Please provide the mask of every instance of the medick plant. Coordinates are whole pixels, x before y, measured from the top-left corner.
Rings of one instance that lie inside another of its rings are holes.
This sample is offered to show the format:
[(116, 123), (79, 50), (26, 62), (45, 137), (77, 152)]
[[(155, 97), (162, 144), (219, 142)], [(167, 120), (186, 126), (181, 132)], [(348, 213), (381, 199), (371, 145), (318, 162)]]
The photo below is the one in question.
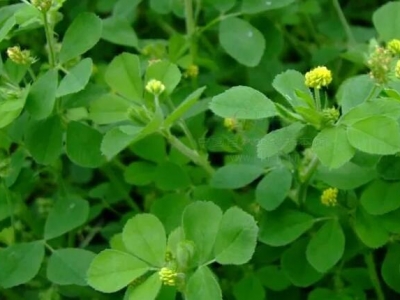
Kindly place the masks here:
[(399, 2), (389, 2), (378, 8), (373, 0), (365, 1), (371, 5), (348, 4), (344, 13), (338, 0), (148, 0), (26, 0), (20, 1), (5, 0), (0, 10), (0, 159), (0, 298), (10, 300), (28, 299), (221, 300), (305, 299), (310, 300), (397, 299), (400, 289), (400, 50)]

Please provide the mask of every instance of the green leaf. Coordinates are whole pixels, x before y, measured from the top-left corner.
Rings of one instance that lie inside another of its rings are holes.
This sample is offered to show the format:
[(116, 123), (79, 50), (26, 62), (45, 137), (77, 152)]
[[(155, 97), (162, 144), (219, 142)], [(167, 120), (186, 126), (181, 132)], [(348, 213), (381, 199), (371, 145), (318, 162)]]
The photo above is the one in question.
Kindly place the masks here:
[(98, 167), (105, 162), (105, 158), (101, 155), (100, 149), (102, 138), (102, 134), (95, 129), (87, 125), (77, 122), (70, 121), (68, 125), (67, 131), (66, 144), (66, 151), (69, 158), (76, 164), (83, 167), (94, 168)]
[(207, 266), (202, 266), (196, 270), (194, 274), (189, 278), (186, 289), (185, 294), (185, 299), (188, 300), (223, 300), (222, 295), (220, 287), (214, 275)]
[(370, 117), (383, 116), (391, 118), (395, 120), (400, 119), (400, 102), (396, 100), (388, 98), (380, 98), (373, 101), (369, 101), (361, 104), (351, 109), (341, 118), (339, 122), (346, 125), (352, 125), (357, 122), (365, 119)]
[(376, 180), (369, 185), (362, 193), (360, 201), (362, 205), (367, 212), (372, 215), (382, 215), (400, 208), (399, 193), (400, 195), (400, 182), (391, 183), (381, 180)]
[(156, 165), (153, 164), (145, 161), (139, 161), (131, 163), (125, 170), (124, 173), (124, 178), (127, 183), (134, 185), (141, 186), (146, 185), (150, 183), (154, 180), (156, 168)]
[(367, 246), (371, 248), (377, 248), (381, 247), (387, 243), (389, 239), (389, 235), (387, 231), (384, 227), (381, 220), (378, 218), (369, 214), (360, 207), (357, 211), (355, 216), (354, 227), (356, 233), (360, 240)]
[(260, 62), (264, 52), (266, 44), (265, 39), (261, 32), (247, 21), (237, 18), (226, 18), (220, 23), (219, 30), (219, 40), (222, 47), (228, 54), (240, 63), (248, 67), (256, 67)]
[(257, 241), (258, 227), (253, 217), (239, 208), (233, 207), (226, 211), (222, 217), (215, 242), (214, 251), (215, 261), (222, 265), (229, 264), (233, 264), (238, 265), (247, 263), (251, 258), (255, 249)]
[(278, 154), (287, 153), (293, 151), (297, 143), (297, 137), (300, 132), (304, 127), (304, 125), (300, 123), (294, 123), (288, 126), (278, 129), (274, 131), (270, 132), (262, 138), (259, 142), (257, 146), (257, 153), (259, 158), (263, 159), (268, 158), (274, 156)]
[(377, 177), (375, 169), (371, 168), (367, 168), (361, 167), (351, 162), (349, 162), (341, 167), (333, 170), (326, 167), (322, 165), (318, 168), (316, 174), (314, 178), (320, 180), (333, 187), (337, 187), (339, 189), (347, 190), (351, 190), (367, 183)]
[(323, 274), (316, 271), (309, 263), (306, 257), (307, 239), (302, 239), (293, 244), (285, 251), (281, 257), (281, 264), (282, 268), (286, 275), (292, 283), (294, 285), (298, 287), (307, 287), (312, 285), (318, 281), (323, 277)]
[(212, 259), (212, 252), (217, 235), (219, 226), (222, 216), (222, 211), (218, 206), (210, 202), (202, 202), (198, 201), (191, 204), (186, 207), (183, 213), (182, 220), (182, 225), (185, 239), (195, 242), (195, 259), (198, 265), (200, 265)]
[(205, 2), (207, 5), (211, 5), (216, 9), (222, 12), (225, 12), (229, 10), (236, 4), (236, 0), (209, 0)]
[(93, 63), (91, 58), (85, 58), (72, 68), (70, 69), (68, 73), (61, 81), (59, 86), (57, 90), (57, 97), (61, 97), (70, 94), (76, 93), (84, 89), (88, 83), (92, 73)]
[(145, 77), (145, 83), (153, 79), (161, 81), (165, 87), (165, 91), (167, 94), (171, 94), (179, 83), (181, 79), (181, 73), (178, 67), (174, 64), (166, 60), (156, 62), (148, 66)]
[(26, 108), (33, 118), (38, 119), (43, 119), (48, 117), (52, 113), (56, 99), (56, 94), (58, 83), (58, 75), (56, 70), (51, 69), (37, 79), (33, 84), (30, 89), (28, 97), (26, 101)]
[(19, 93), (18, 97), (9, 99), (2, 99), (0, 102), (0, 129), (5, 127), (14, 121), (21, 113), (23, 109), (28, 95), (29, 89), (25, 89), (18, 92)]
[[(376, 89), (376, 85), (373, 79), (369, 75), (365, 74), (349, 78), (344, 81), (339, 88), (336, 97), (338, 102), (341, 106), (342, 113), (345, 114), (355, 107), (360, 104), (361, 104), (369, 98), (372, 92)], [(371, 97), (376, 97), (378, 93), (375, 92)]]
[(400, 3), (396, 2), (389, 2), (379, 8), (374, 12), (373, 17), (373, 23), (381, 39), (385, 41), (388, 41), (392, 39), (400, 39), (400, 25), (397, 21), (400, 16)]
[(309, 89), (305, 84), (305, 79), (304, 75), (297, 71), (293, 70), (288, 70), (276, 76), (272, 84), (275, 90), (277, 90), (288, 102), (292, 107), (296, 107), (303, 106), (307, 107), (308, 103), (301, 98), (296, 91), (299, 91), (311, 97), (313, 97)]
[(0, 30), (0, 42), (4, 40), (11, 31), (14, 26), (16, 25), (16, 21), (15, 16), (12, 16), (9, 18), (4, 22), (2, 22)]
[(289, 280), (286, 275), (280, 267), (274, 265), (270, 265), (257, 270), (257, 276), (260, 280), (263, 285), (269, 289), (273, 291), (282, 291), (288, 288), (291, 284)]
[(149, 135), (139, 141), (135, 142), (130, 148), (134, 154), (141, 158), (152, 162), (159, 163), (164, 162), (167, 158), (166, 142), (163, 136), (155, 133), (150, 135)]
[(136, 256), (151, 265), (159, 267), (163, 266), (165, 257), (167, 239), (164, 227), (158, 218), (150, 214), (140, 214), (130, 219), (125, 225), (122, 233), (123, 237), (123, 241), (127, 249)]
[(86, 250), (73, 248), (65, 248), (54, 251), (50, 257), (47, 266), (47, 278), (53, 283), (60, 285), (69, 285), (73, 284), (81, 286), (87, 286), (86, 278), (86, 274), (91, 263), (95, 256), (94, 253)]
[(173, 0), (150, 0), (150, 8), (156, 12), (160, 14), (166, 14), (170, 12), (172, 8), (172, 4)]
[(213, 97), (210, 103), (210, 109), (217, 115), (223, 118), (252, 119), (261, 119), (271, 117), (276, 115), (276, 111), (273, 102), (260, 92), (249, 87), (243, 86), (237, 86), (229, 89), (223, 93)]
[(166, 127), (170, 126), (182, 117), (198, 100), (199, 98), (206, 88), (207, 87), (201, 87), (203, 88), (199, 88), (186, 97), (178, 107), (172, 112), (167, 116), (164, 122), (164, 126)]
[(255, 300), (264, 300), (266, 296), (265, 291), (260, 281), (256, 276), (252, 275), (248, 275), (240, 280), (239, 282), (234, 285), (233, 290), (233, 294), (235, 295), (235, 299), (238, 300), (246, 300), (250, 299)]
[(187, 195), (174, 193), (175, 194), (168, 194), (154, 200), (151, 207), (151, 213), (158, 217), (163, 224), (167, 233), (168, 234), (175, 229), (180, 226), (182, 218), (183, 212), (187, 205), (190, 204), (190, 200)]
[(269, 211), (274, 210), (279, 207), (286, 197), (290, 190), (292, 182), (292, 173), (286, 168), (278, 168), (273, 170), (265, 176), (258, 184), (256, 188), (256, 200), (260, 205), (264, 209)]
[(263, 217), (260, 224), (260, 229), (259, 240), (268, 245), (277, 247), (286, 245), (296, 240), (313, 226), (314, 222), (314, 218), (310, 215), (299, 211), (285, 209), (282, 209), (271, 212), (266, 212)]
[(156, 299), (162, 285), (159, 274), (156, 272), (151, 276), (144, 281), (144, 282), (137, 286), (130, 286), (128, 289), (124, 298), (124, 300), (152, 300)]
[(326, 128), (319, 132), (317, 136), (313, 139), (312, 149), (317, 156), (324, 165), (331, 169), (335, 169), (341, 167), (353, 157), (355, 153), (355, 149), (351, 146), (348, 140), (346, 132), (346, 128), (342, 126), (336, 126), (334, 127)]
[(128, 146), (133, 143), (159, 130), (163, 120), (162, 112), (158, 109), (155, 114), (153, 120), (148, 123), (145, 127), (141, 127), (126, 125), (119, 126), (112, 129), (106, 133), (103, 139), (101, 146), (101, 152), (109, 159), (113, 157)]
[(244, 0), (242, 6), (242, 11), (247, 14), (253, 14), (258, 13), (269, 10), (281, 8), (289, 5), (294, 2), (296, 1), (294, 0), (271, 0), (267, 1), (261, 0)]
[(134, 30), (127, 19), (119, 17), (114, 16), (103, 20), (103, 29), (101, 38), (111, 43), (118, 45), (137, 48), (138, 46), (138, 39), (136, 34)]
[(189, 175), (184, 168), (177, 164), (170, 162), (165, 162), (158, 165), (155, 171), (154, 178), (156, 186), (160, 189), (166, 191), (172, 190), (183, 189), (188, 188), (191, 184)]
[(318, 272), (323, 273), (327, 272), (330, 269), (340, 260), (344, 253), (345, 247), (345, 236), (341, 227), (337, 220), (330, 220), (325, 223), (317, 232), (311, 239), (307, 246), (306, 255), (308, 261)]
[(83, 54), (95, 46), (100, 39), (102, 32), (102, 20), (92, 13), (84, 12), (77, 16), (72, 23), (68, 28), (63, 39), (62, 44), (61, 50), (59, 56), (60, 62), (64, 63)]
[(347, 132), (348, 140), (352, 146), (364, 152), (374, 154), (386, 155), (393, 154), (400, 151), (400, 131), (399, 126), (395, 120), (384, 116), (374, 116), (359, 121), (348, 127)]
[(26, 133), (25, 140), (26, 146), (35, 161), (41, 164), (47, 165), (52, 163), (59, 157), (62, 152), (63, 142), (63, 130), (60, 118), (56, 114), (47, 119), (39, 121), (32, 121), (29, 126)]
[(7, 289), (26, 283), (33, 279), (38, 273), (43, 260), (45, 252), (43, 241), (35, 241), (35, 242), (15, 244), (9, 247), (0, 249), (0, 259), (1, 263), (0, 274), (0, 286)]
[(103, 96), (90, 103), (89, 112), (89, 118), (94, 122), (101, 125), (106, 124), (110, 124), (119, 122), (124, 121), (128, 119), (128, 110), (130, 106), (129, 102), (125, 99), (117, 95), (113, 94), (107, 94)]
[(400, 264), (400, 245), (396, 243), (392, 243), (392, 244), (388, 246), (387, 252), (384, 259), (382, 264), (381, 271), (382, 277), (384, 281), (390, 288), (400, 294), (400, 287), (398, 283), (400, 282), (400, 272), (399, 268)]
[(87, 273), (87, 283), (93, 288), (104, 293), (112, 293), (120, 290), (144, 274), (149, 270), (149, 266), (141, 260), (128, 253), (115, 250), (107, 249), (98, 254), (91, 263)]
[(89, 214), (89, 205), (87, 201), (80, 198), (76, 196), (70, 195), (58, 199), (47, 217), (44, 229), (44, 238), (48, 240), (62, 235), (82, 225), (87, 221)]
[(210, 183), (212, 187), (216, 188), (225, 189), (235, 189), (243, 187), (249, 184), (259, 177), (265, 170), (261, 167), (252, 165), (240, 164), (230, 164), (220, 168), (214, 173)]
[(108, 85), (115, 91), (124, 97), (132, 101), (141, 102), (143, 94), (143, 85), (141, 77), (141, 68), (139, 58), (139, 56), (128, 53), (123, 53), (112, 60), (107, 69), (105, 75), (105, 80)]
[(377, 170), (380, 176), (385, 180), (400, 180), (400, 156), (392, 155), (394, 156), (383, 156), (379, 161), (379, 162), (377, 166)]

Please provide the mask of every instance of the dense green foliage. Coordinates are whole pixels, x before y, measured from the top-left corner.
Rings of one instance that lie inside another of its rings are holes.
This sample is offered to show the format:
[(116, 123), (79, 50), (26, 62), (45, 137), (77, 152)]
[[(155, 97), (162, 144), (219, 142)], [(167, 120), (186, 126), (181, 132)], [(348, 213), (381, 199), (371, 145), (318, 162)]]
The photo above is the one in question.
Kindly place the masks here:
[(275, 299), (306, 300), (341, 300), (396, 299), (400, 297), (400, 51), (400, 2), (315, 0), (0, 0), (0, 299), (15, 300), (91, 299), (160, 300), (252, 300)]

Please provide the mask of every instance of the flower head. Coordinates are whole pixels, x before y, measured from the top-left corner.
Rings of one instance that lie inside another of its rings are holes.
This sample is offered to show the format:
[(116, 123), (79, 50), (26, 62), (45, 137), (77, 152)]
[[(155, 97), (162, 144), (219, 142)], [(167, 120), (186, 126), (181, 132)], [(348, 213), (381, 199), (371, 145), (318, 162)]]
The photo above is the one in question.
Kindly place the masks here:
[(332, 75), (331, 71), (324, 66), (320, 66), (311, 70), (305, 74), (305, 83), (308, 87), (313, 88), (319, 89), (322, 87), (327, 86), (331, 83), (332, 79)]
[(338, 190), (337, 188), (329, 188), (324, 190), (321, 196), (321, 203), (326, 206), (336, 206), (337, 202)]
[(390, 73), (391, 63), (393, 58), (391, 53), (388, 49), (381, 47), (377, 47), (372, 53), (369, 58), (367, 62), (368, 66), (370, 69), (370, 76), (379, 84), (384, 84), (388, 82)]
[(29, 65), (35, 62), (35, 58), (32, 57), (29, 50), (22, 50), (19, 46), (15, 46), (7, 49), (7, 54), (10, 60), (17, 64), (22, 65)]
[(391, 53), (395, 55), (400, 54), (400, 40), (396, 39), (393, 39), (387, 43), (387, 48)]
[(178, 273), (174, 271), (169, 268), (165, 267), (162, 267), (158, 273), (160, 277), (160, 279), (164, 285), (174, 286), (176, 285), (176, 281), (178, 274)]
[(333, 107), (331, 108), (327, 108), (322, 111), (323, 115), (325, 121), (330, 124), (334, 124), (339, 118), (340, 117), (340, 113), (339, 110)]
[(237, 127), (237, 123), (238, 124), (236, 119), (232, 118), (225, 118), (223, 123), (226, 128), (231, 131), (235, 129)]
[(149, 80), (145, 87), (148, 92), (156, 96), (161, 94), (165, 90), (165, 86), (161, 81), (153, 79)]
[(38, 9), (39, 11), (44, 12), (44, 13), (49, 11), (52, 6), (52, 0), (31, 0), (32, 5)]

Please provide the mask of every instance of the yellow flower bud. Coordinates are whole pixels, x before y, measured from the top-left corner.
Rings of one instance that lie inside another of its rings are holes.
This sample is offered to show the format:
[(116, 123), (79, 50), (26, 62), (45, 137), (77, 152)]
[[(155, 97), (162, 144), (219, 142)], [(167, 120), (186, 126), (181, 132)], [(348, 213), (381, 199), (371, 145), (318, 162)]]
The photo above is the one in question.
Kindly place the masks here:
[(321, 203), (326, 206), (336, 206), (337, 204), (338, 189), (336, 188), (329, 188), (324, 190), (321, 196)]
[(308, 87), (313, 88), (319, 89), (322, 87), (327, 86), (331, 83), (332, 79), (332, 76), (331, 71), (324, 66), (320, 66), (311, 70), (305, 74), (305, 83)]
[(393, 58), (391, 53), (388, 49), (381, 47), (377, 47), (371, 54), (367, 62), (368, 66), (370, 69), (370, 76), (379, 84), (384, 84), (388, 82), (391, 69), (391, 63)]
[(153, 79), (150, 79), (146, 85), (146, 90), (150, 93), (157, 96), (158, 95), (160, 95), (165, 90), (165, 86), (164, 85), (161, 81)]
[(174, 286), (176, 285), (176, 281), (178, 274), (178, 273), (174, 271), (169, 268), (165, 267), (162, 267), (158, 273), (160, 277), (160, 279), (164, 285)]
[(226, 128), (231, 131), (235, 129), (237, 127), (237, 123), (238, 124), (236, 119), (232, 118), (225, 118), (223, 123)]
[(332, 108), (328, 108), (324, 109), (322, 113), (324, 118), (327, 123), (333, 124), (339, 119), (340, 115), (340, 114), (339, 110), (333, 107)]
[(20, 50), (22, 49), (18, 46), (14, 46), (7, 49), (7, 54), (10, 60), (17, 64), (24, 65), (29, 65), (35, 62), (35, 59), (30, 55), (30, 51), (28, 50)]
[(392, 39), (394, 40), (389, 41), (387, 45), (387, 48), (392, 54), (397, 55), (395, 54), (400, 54), (400, 40), (396, 39)]
[(40, 11), (45, 13), (49, 11), (52, 6), (52, 0), (31, 0), (32, 5), (38, 9)]
[(194, 78), (196, 78), (197, 77), (199, 73), (199, 69), (197, 65), (191, 64), (193, 65), (191, 65), (187, 68), (185, 73), (185, 77)]

